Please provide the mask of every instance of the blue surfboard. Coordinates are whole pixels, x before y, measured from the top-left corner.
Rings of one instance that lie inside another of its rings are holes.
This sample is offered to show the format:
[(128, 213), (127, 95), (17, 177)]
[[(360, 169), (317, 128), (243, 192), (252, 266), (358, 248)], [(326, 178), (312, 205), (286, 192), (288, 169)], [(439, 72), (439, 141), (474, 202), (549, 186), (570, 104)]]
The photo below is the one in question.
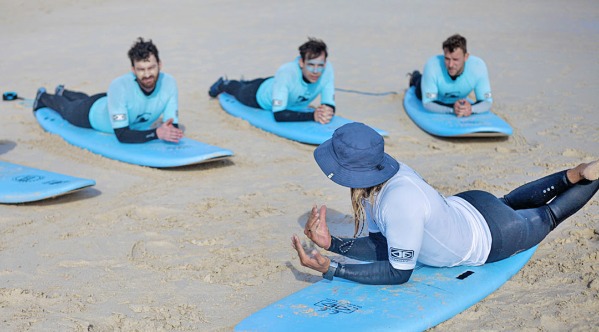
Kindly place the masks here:
[(512, 135), (513, 131), (511, 126), (502, 119), (490, 111), (476, 114), (466, 117), (458, 117), (453, 114), (446, 114), (430, 112), (425, 109), (421, 102), (416, 96), (414, 86), (406, 91), (404, 99), (404, 107), (406, 112), (413, 122), (426, 132), (435, 136), (448, 137), (503, 137)]
[(177, 167), (213, 161), (232, 156), (232, 151), (193, 140), (185, 137), (178, 143), (172, 143), (159, 140), (155, 140), (138, 144), (126, 144), (120, 143), (114, 134), (105, 133), (91, 129), (78, 127), (71, 124), (50, 108), (41, 108), (34, 112), (39, 124), (48, 132), (59, 135), (68, 143), (106, 157), (128, 163), (144, 166), (160, 168), (166, 168)]
[(6, 162), (0, 161), (0, 203), (7, 204), (11, 204), (31, 202), (64, 195), (96, 184), (94, 180), (74, 177), (65, 175), (23, 166)]
[[(343, 125), (354, 121), (335, 115), (330, 123), (324, 125), (313, 121), (289, 122), (278, 122), (275, 120), (272, 112), (260, 109), (249, 107), (237, 101), (236, 98), (226, 93), (221, 93), (218, 98), (223, 109), (230, 114), (248, 121), (252, 125), (263, 130), (288, 139), (308, 144), (318, 145), (332, 137), (334, 131)], [(388, 136), (388, 133), (384, 130), (373, 128), (383, 136)]]
[(463, 266), (448, 268), (437, 268), (417, 265), (408, 283), (390, 286), (360, 284), (337, 278), (332, 281), (322, 280), (255, 313), (242, 321), (235, 327), (236, 331), (422, 331), (437, 325), (463, 311), (483, 299), (501, 286), (524, 266), (536, 250), (535, 247), (504, 260), (480, 266)]

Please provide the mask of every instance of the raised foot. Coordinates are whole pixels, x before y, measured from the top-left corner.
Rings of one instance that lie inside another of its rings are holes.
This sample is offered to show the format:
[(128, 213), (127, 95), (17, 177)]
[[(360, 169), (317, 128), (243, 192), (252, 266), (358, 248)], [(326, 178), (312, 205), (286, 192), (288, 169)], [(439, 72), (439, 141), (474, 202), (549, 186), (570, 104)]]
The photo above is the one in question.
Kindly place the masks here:
[(581, 175), (586, 179), (592, 181), (599, 179), (599, 160), (596, 160), (586, 165), (584, 169), (582, 170)]

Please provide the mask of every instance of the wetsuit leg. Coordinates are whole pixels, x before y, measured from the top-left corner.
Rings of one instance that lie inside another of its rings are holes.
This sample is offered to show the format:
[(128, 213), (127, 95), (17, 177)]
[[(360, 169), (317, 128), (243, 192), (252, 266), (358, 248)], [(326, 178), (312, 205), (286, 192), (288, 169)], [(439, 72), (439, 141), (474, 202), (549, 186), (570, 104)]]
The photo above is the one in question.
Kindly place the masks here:
[(260, 108), (256, 98), (256, 94), (260, 86), (267, 78), (260, 78), (249, 81), (239, 81), (231, 80), (224, 83), (222, 89), (223, 91), (232, 95), (240, 102), (245, 105), (256, 108)]
[[(536, 181), (518, 188), (510, 194), (509, 203), (517, 202), (518, 210), (506, 205), (505, 197), (501, 200), (484, 191), (469, 191), (456, 195), (466, 200), (476, 208), (484, 217), (489, 227), (492, 238), (491, 250), (488, 258), (487, 263), (507, 258), (517, 253), (530, 248), (538, 244), (554, 229), (562, 222), (583, 207), (594, 195), (599, 189), (599, 181), (592, 181), (583, 180), (575, 184), (571, 184), (566, 180), (566, 189), (559, 185), (559, 181), (563, 181), (560, 172), (546, 178), (560, 179), (551, 191), (557, 192), (555, 198), (547, 204), (538, 203), (545, 197), (541, 184), (547, 181), (544, 177), (541, 182)], [(530, 206), (524, 206), (524, 201), (529, 201)], [(526, 187), (530, 190), (527, 195)], [(561, 176), (554, 177), (557, 174)]]
[(421, 80), (421, 75), (418, 75), (418, 76), (414, 78), (413, 83), (415, 87), (415, 93), (418, 99), (421, 100), (422, 100)]
[(599, 181), (594, 181), (582, 180), (575, 184), (570, 183), (566, 176), (567, 171), (561, 171), (526, 184), (517, 188), (502, 198), (505, 203), (516, 210), (525, 209), (544, 206), (546, 203), (554, 220), (554, 228), (567, 218), (572, 215), (581, 208), (592, 198), (599, 188)]
[(599, 189), (599, 180), (594, 181), (582, 180), (572, 186), (571, 188), (560, 194), (548, 204), (548, 206), (552, 213), (555, 220), (554, 228), (567, 218), (574, 214), (584, 206), (595, 194)]
[[(524, 250), (541, 242), (547, 234), (558, 226), (562, 222), (582, 208), (586, 203), (590, 201), (595, 194), (599, 189), (599, 181), (594, 181), (582, 180), (571, 187), (562, 193), (558, 194), (552, 201), (545, 205), (533, 208), (516, 210), (516, 213), (521, 216), (531, 230), (530, 234), (530, 238), (522, 239), (523, 243), (522, 249)], [(515, 244), (514, 249), (518, 249)]]
[(544, 205), (558, 195), (564, 192), (573, 186), (568, 180), (566, 175), (566, 171), (562, 171), (544, 177), (521, 186), (515, 189), (503, 197), (502, 200), (509, 206), (516, 210), (520, 209), (538, 207)]
[(90, 96), (82, 92), (80, 92), (64, 89), (66, 90), (63, 90), (62, 96), (66, 98), (71, 101), (77, 100), (80, 99), (85, 99), (90, 97)]
[(51, 108), (56, 111), (66, 120), (75, 126), (87, 128), (92, 128), (89, 119), (89, 112), (94, 102), (100, 98), (101, 98), (107, 95), (105, 93), (92, 96), (87, 98), (74, 100), (72, 101), (64, 97), (43, 93), (40, 98), (40, 105)]

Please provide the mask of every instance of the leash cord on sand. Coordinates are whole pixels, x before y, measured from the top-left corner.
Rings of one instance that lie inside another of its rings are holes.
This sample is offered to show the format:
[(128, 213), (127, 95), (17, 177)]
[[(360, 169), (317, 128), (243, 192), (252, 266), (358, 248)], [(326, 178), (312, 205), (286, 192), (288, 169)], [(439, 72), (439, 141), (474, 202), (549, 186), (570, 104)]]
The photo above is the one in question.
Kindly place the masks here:
[(343, 92), (360, 94), (364, 95), (375, 96), (382, 96), (394, 94), (398, 94), (398, 93), (393, 91), (377, 93), (373, 92), (366, 92), (362, 91), (345, 89), (339, 88), (335, 88), (336, 91), (340, 91)]

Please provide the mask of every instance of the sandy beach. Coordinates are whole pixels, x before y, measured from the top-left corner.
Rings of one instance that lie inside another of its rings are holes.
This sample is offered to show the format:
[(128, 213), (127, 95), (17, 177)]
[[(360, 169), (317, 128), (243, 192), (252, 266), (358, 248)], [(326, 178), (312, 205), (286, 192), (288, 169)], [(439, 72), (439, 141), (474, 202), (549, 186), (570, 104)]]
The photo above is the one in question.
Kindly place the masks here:
[[(225, 113), (207, 94), (208, 87), (220, 76), (252, 78), (273, 75), (279, 66), (297, 56), (297, 47), (312, 35), (328, 43), (330, 60), (336, 68), (336, 87), (367, 92), (396, 92), (382, 97), (337, 91), (337, 114), (389, 131), (385, 151), (413, 168), (445, 196), (469, 189), (486, 190), (500, 196), (528, 180), (599, 158), (599, 117), (596, 104), (599, 87), (599, 3), (595, 1), (525, 1), (485, 2), (462, 0), (449, 2), (423, 1), (265, 1), (150, 1), (0, 1), (0, 89), (31, 99), (41, 85), (52, 91), (57, 84), (89, 93), (105, 92), (113, 79), (131, 70), (127, 51), (137, 37), (151, 38), (159, 48), (164, 71), (176, 77), (179, 88), (180, 119), (188, 137), (234, 151), (234, 158), (176, 169), (152, 169), (111, 160), (73, 146), (40, 128), (31, 112), (30, 101), (1, 102), (0, 160), (95, 180), (97, 185), (73, 194), (29, 204), (0, 205), (0, 331), (231, 331), (244, 317), (321, 279), (320, 275), (300, 265), (289, 239), (293, 233), (300, 234), (312, 204), (326, 204), (333, 233), (349, 236), (353, 234), (349, 191), (326, 179), (311, 156), (315, 146), (298, 143), (269, 134)], [(597, 331), (599, 322), (599, 202), (598, 196), (541, 242), (529, 264), (491, 296), (430, 331)], [(467, 36), (469, 52), (484, 59), (489, 69), (495, 113), (512, 125), (515, 134), (505, 139), (442, 139), (424, 133), (406, 116), (402, 103), (410, 71), (421, 68), (428, 57), (441, 53), (441, 42), (454, 32)]]

